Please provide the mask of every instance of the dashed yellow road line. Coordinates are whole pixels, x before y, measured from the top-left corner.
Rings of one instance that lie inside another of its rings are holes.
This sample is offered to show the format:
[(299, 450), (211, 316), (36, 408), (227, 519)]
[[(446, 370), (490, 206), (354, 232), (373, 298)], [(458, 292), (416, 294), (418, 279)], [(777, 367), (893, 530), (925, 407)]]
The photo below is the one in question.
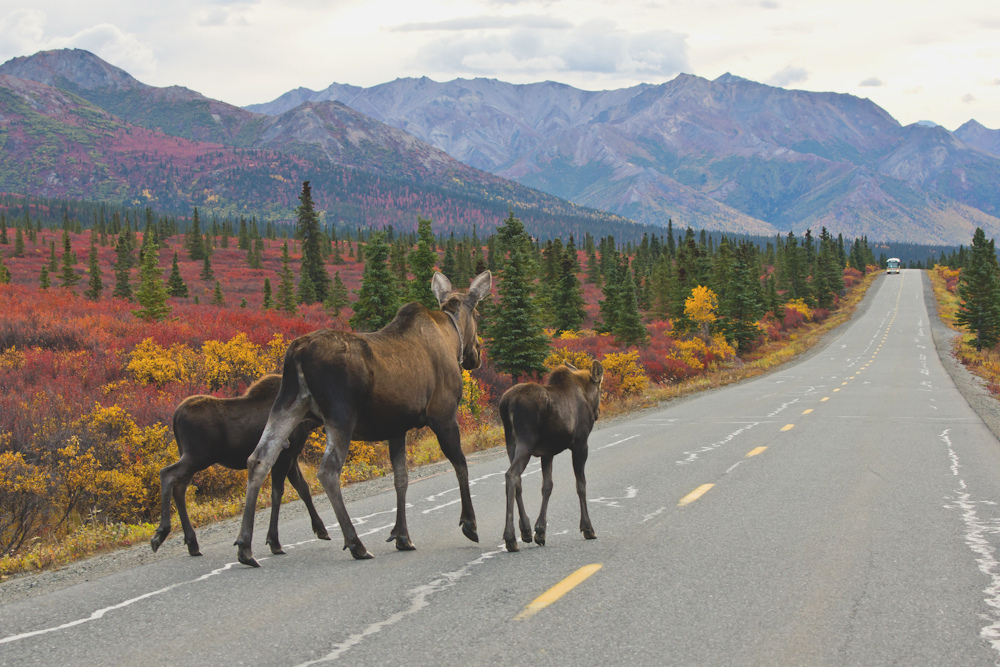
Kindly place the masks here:
[[(840, 388), (837, 388), (833, 389), (834, 392), (836, 392), (840, 391)], [(845, 382), (844, 384), (846, 384)]]
[(829, 397), (823, 397), (822, 399), (821, 397), (821, 402), (825, 402), (825, 401), (829, 400)]
[(757, 455), (761, 453), (768, 448), (765, 446), (760, 446), (755, 448), (746, 454), (746, 457), (749, 457)]
[(715, 485), (712, 483), (707, 483), (700, 486), (685, 496), (679, 501), (678, 506), (685, 506), (693, 502), (698, 499)]
[(814, 410), (811, 408), (803, 411), (802, 414), (805, 415), (810, 413)]
[(794, 424), (788, 424), (783, 427), (780, 430), (783, 432), (790, 430), (794, 427)]
[(849, 383), (845, 381), (845, 382), (842, 383), (842, 385), (846, 385)]
[(599, 570), (603, 564), (591, 564), (580, 568), (558, 583), (528, 604), (513, 620), (520, 620), (527, 619), (558, 600), (567, 593)]

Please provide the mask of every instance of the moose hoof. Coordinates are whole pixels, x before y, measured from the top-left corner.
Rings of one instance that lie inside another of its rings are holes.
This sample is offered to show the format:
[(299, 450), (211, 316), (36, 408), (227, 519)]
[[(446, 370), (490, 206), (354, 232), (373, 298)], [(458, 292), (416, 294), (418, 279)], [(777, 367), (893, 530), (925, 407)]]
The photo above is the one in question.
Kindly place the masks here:
[(315, 532), (317, 539), (323, 540), (330, 541), (331, 537), (327, 531), (325, 529)]
[(545, 546), (545, 531), (536, 529), (534, 537), (534, 542), (540, 546)]
[(355, 548), (351, 548), (351, 553), (354, 559), (358, 560), (373, 559), (374, 557), (363, 545), (359, 545)]
[(521, 533), (521, 540), (526, 543), (532, 543), (532, 533), (529, 529), (528, 531), (522, 530)]
[(166, 535), (161, 533), (157, 530), (151, 538), (150, 543), (152, 549), (154, 553), (156, 552), (165, 539)]
[(193, 541), (187, 542), (187, 546), (190, 556), (201, 556), (200, 548), (196, 540), (191, 540)]
[(282, 555), (286, 554), (279, 542), (275, 541), (269, 541), (268, 543), (270, 550), (273, 555)]
[(462, 531), (465, 536), (469, 539), (474, 542), (479, 542), (479, 540), (476, 528), (475, 523), (466, 521), (462, 521), (461, 524)]
[(509, 538), (505, 537), (505, 542), (506, 548), (508, 552), (519, 552), (519, 547), (516, 539), (512, 537)]
[(397, 536), (395, 539), (396, 544), (395, 545), (397, 550), (404, 551), (411, 551), (416, 549), (415, 545), (412, 542), (408, 536)]
[(238, 561), (243, 564), (251, 567), (258, 568), (261, 566), (252, 555), (251, 551), (249, 549), (245, 551), (241, 546), (238, 552)]
[(584, 537), (589, 540), (596, 539), (596, 534), (592, 528), (590, 529), (584, 529), (583, 532)]

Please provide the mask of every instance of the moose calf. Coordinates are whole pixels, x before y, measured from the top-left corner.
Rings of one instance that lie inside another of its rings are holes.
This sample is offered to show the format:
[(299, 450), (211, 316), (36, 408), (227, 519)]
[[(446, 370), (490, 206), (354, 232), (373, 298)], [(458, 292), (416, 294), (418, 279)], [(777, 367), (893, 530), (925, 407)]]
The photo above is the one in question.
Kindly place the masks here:
[(566, 449), (571, 451), (581, 510), (580, 528), (586, 539), (596, 539), (588, 514), (584, 468), (588, 453), (588, 437), (599, 414), (599, 405), (604, 369), (595, 359), (590, 370), (579, 370), (568, 364), (557, 367), (550, 375), (545, 385), (521, 383), (504, 392), (499, 404), (507, 450), (511, 465), (506, 474), (507, 499), (504, 538), (508, 552), (519, 551), (513, 524), (513, 505), (516, 498), (522, 539), (529, 543), (533, 540), (530, 520), (525, 511), (521, 493), (521, 475), (532, 455), (540, 457), (543, 477), (541, 509), (534, 530), (534, 541), (541, 547), (545, 542), (547, 504), (552, 490), (552, 460), (555, 455)]
[[(187, 547), (191, 556), (201, 556), (195, 532), (189, 521), (185, 501), (186, 490), (194, 474), (216, 463), (231, 469), (246, 469), (248, 459), (259, 442), (281, 384), (281, 375), (269, 374), (254, 382), (241, 397), (233, 398), (219, 398), (203, 395), (187, 397), (174, 412), (173, 429), (180, 457), (176, 463), (165, 467), (160, 471), (161, 489), (161, 523), (151, 539), (152, 550), (156, 551), (170, 532), (170, 498), (172, 494), (177, 505)], [(298, 467), (298, 457), (310, 432), (322, 423), (308, 415), (290, 435), (272, 470), (272, 507), (267, 542), (274, 554), (284, 553), (278, 539), (277, 524), (286, 475), (305, 504), (310, 516), (313, 530), (319, 539), (330, 540), (329, 535), (313, 504), (309, 488)]]

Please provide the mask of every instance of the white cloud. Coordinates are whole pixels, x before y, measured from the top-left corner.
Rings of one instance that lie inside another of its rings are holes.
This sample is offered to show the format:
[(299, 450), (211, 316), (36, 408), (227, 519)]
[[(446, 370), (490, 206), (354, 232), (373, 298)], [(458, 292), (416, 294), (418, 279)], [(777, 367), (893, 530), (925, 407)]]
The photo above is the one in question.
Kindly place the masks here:
[(972, 103), (977, 101), (977, 98), (970, 92), (961, 97), (961, 101), (967, 104)]
[(407, 23), (391, 28), (392, 31), (407, 32), (440, 31), (457, 31), (514, 28), (556, 29), (564, 29), (571, 28), (573, 24), (566, 20), (539, 15), (502, 16), (486, 15), (481, 15), (431, 22)]
[(877, 77), (870, 77), (861, 81), (858, 85), (862, 87), (881, 87), (887, 84), (881, 79)]
[(44, 12), (32, 9), (17, 9), (0, 19), (0, 54), (8, 58), (32, 53), (40, 49), (44, 42), (44, 27), (46, 20), (46, 16)]
[(770, 85), (781, 87), (804, 82), (809, 79), (809, 73), (805, 68), (791, 65), (787, 65), (767, 79), (766, 83)]

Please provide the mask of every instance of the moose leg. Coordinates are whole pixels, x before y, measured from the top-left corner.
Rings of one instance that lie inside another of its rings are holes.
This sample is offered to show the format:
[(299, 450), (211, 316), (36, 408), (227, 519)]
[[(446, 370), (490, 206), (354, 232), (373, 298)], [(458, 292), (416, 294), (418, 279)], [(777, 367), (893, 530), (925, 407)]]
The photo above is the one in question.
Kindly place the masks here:
[(586, 539), (596, 539), (596, 534), (592, 527), (588, 511), (586, 493), (586, 483), (584, 471), (586, 461), (588, 457), (588, 450), (585, 443), (583, 446), (572, 450), (572, 458), (574, 471), (576, 478), (576, 485), (581, 507), (581, 514), (580, 529)]
[(542, 500), (540, 512), (535, 525), (535, 541), (539, 546), (544, 546), (547, 523), (547, 507), (553, 486), (552, 477), (552, 469), (553, 455), (541, 456), (541, 468), (543, 477), (542, 490)]
[(278, 519), (283, 497), (285, 482), (289, 468), (289, 456), (279, 456), (271, 472), (272, 483), (271, 490), (271, 506), (269, 527), (265, 543), (269, 546), (272, 554), (277, 555), (285, 554), (280, 544), (278, 533)]
[(188, 464), (182, 459), (160, 470), (161, 495), (161, 517), (160, 524), (150, 540), (152, 550), (156, 552), (169, 534), (171, 529), (170, 511), (172, 490), (178, 479), (183, 473)]
[(288, 478), (305, 505), (310, 517), (312, 530), (318, 539), (325, 540), (331, 540), (330, 536), (322, 520), (319, 516), (312, 499), (311, 491), (299, 468), (298, 457), (292, 463), (288, 472)]
[(184, 541), (187, 546), (190, 556), (201, 556), (200, 549), (197, 540), (196, 534), (189, 519), (186, 507), (186, 491), (190, 483), (194, 473), (191, 472), (178, 479), (172, 490), (174, 500), (177, 505), (179, 519), (180, 519), (184, 536)]
[(248, 459), (248, 476), (246, 497), (240, 532), (235, 543), (238, 548), (238, 561), (256, 568), (260, 564), (253, 558), (251, 545), (256, 504), (260, 489), (268, 473), (273, 466), (293, 430), (303, 419), (307, 411), (306, 401), (295, 401), (283, 406), (278, 406), (283, 396), (279, 393), (257, 447)]
[(354, 559), (369, 559), (374, 557), (363, 545), (358, 536), (348, 513), (341, 491), (340, 476), (349, 451), (350, 436), (353, 431), (353, 424), (348, 428), (341, 428), (328, 421), (325, 425), (327, 436), (327, 446), (320, 465), (319, 478), (331, 502), (341, 528), (345, 541), (344, 549), (349, 549)]
[(415, 548), (408, 534), (406, 519), (406, 494), (408, 486), (408, 473), (406, 465), (406, 457), (405, 436), (389, 439), (389, 450), (394, 476), (394, 483), (397, 501), (396, 523), (386, 542), (395, 541), (397, 550), (414, 550)]
[(479, 541), (475, 516), (472, 504), (467, 465), (466, 460), (461, 448), (460, 431), (456, 420), (445, 423), (431, 426), (437, 437), (442, 451), (453, 465), (459, 483), (461, 498), (461, 507), (460, 524), (463, 533), (469, 539), (475, 542)]
[(505, 476), (506, 486), (506, 518), (504, 534), (504, 539), (506, 547), (509, 552), (515, 552), (519, 550), (517, 540), (515, 536), (513, 510), (516, 496), (521, 484), (521, 475), (531, 457), (530, 451), (527, 447), (518, 449)]
[(521, 540), (529, 544), (532, 540), (532, 535), (530, 519), (525, 511), (522, 494), (522, 486), (520, 480), (516, 487), (515, 494), (515, 498), (519, 516), (519, 526), (521, 533)]

